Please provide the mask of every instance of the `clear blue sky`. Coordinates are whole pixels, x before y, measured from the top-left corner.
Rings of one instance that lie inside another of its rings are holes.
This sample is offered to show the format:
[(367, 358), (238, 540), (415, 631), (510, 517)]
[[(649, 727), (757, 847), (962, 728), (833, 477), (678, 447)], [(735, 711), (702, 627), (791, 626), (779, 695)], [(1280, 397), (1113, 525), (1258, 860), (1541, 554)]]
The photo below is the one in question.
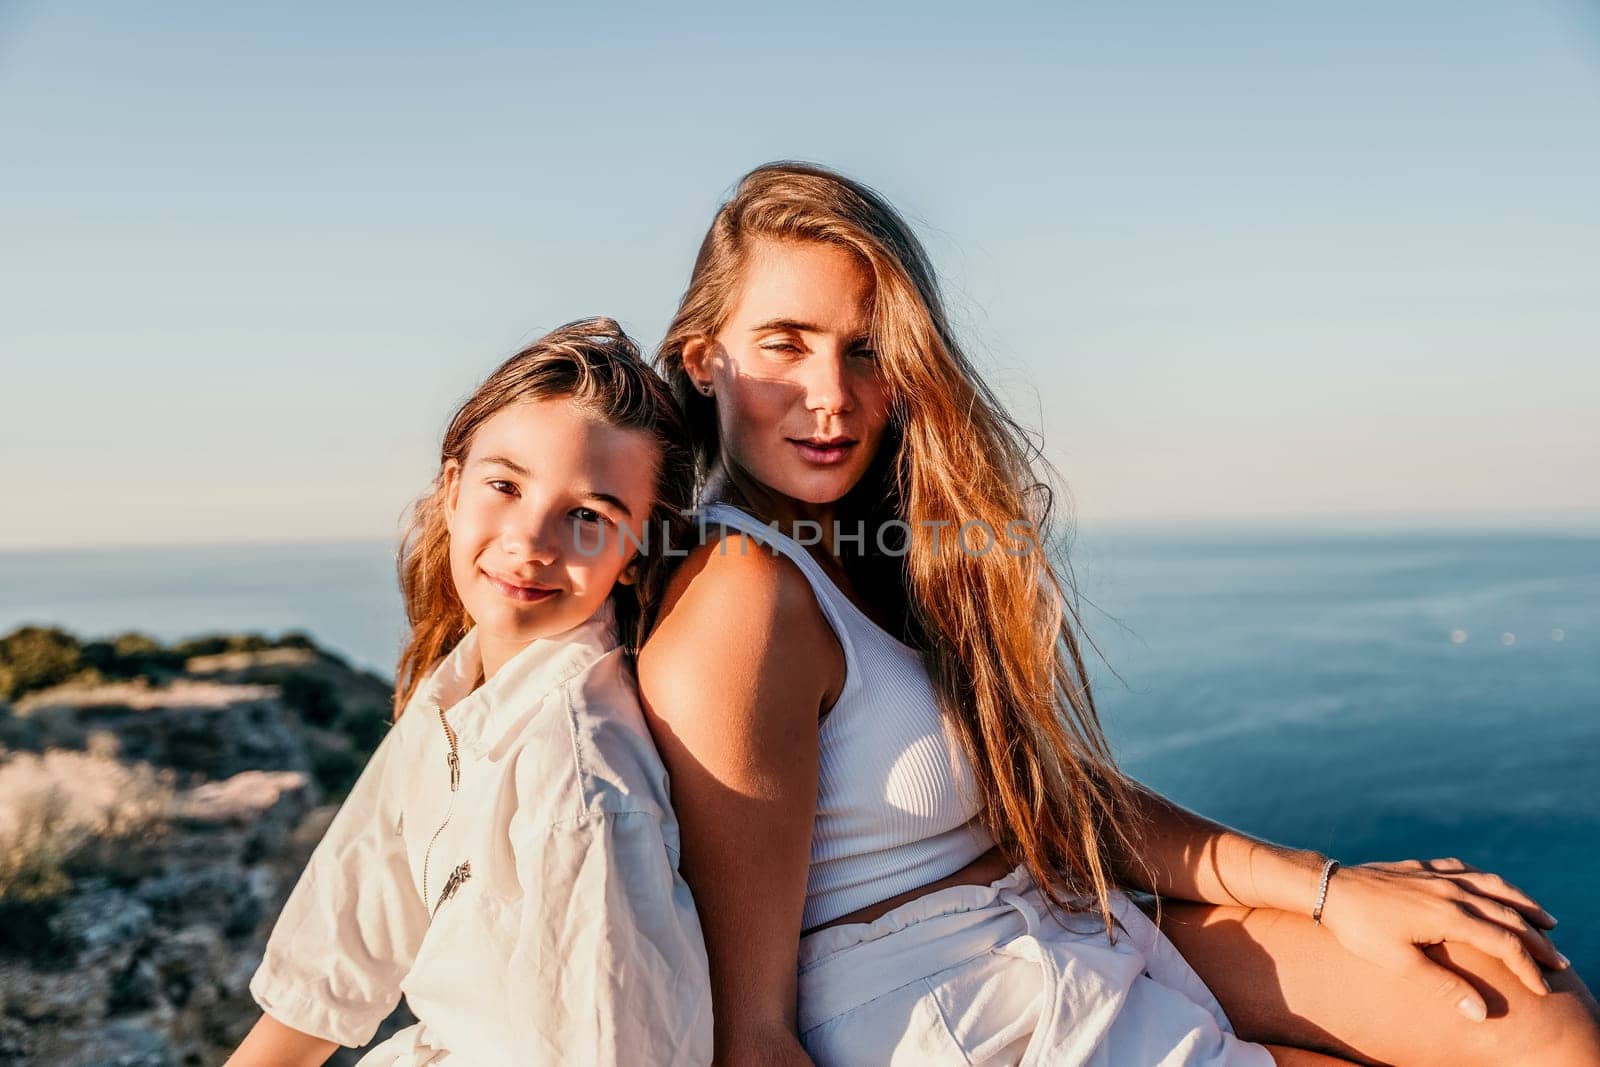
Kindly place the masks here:
[(432, 476), (438, 436), (453, 405), (518, 344), (569, 318), (608, 312), (652, 347), (660, 337), (711, 212), (740, 172), (775, 157), (819, 159), (878, 186), (919, 223), (948, 282), (959, 323), (1024, 421), (1041, 428), (1085, 518), (1441, 515), (1452, 521), (1573, 516), (1600, 507), (1600, 8), (1579, 1), (1457, 3), (977, 5), (461, 6), (0, 3), (0, 546), (181, 543), (392, 536), (401, 508)]

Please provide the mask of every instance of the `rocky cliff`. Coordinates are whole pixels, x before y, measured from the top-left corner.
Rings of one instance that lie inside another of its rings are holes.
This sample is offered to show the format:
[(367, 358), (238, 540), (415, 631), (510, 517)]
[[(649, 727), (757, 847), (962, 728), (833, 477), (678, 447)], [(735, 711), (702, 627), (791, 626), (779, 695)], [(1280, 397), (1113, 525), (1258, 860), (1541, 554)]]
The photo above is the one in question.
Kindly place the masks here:
[[(6, 1063), (156, 1065), (221, 1063), (257, 1017), (247, 987), (272, 923), (307, 857), (389, 722), (389, 685), (303, 638), (214, 637), (167, 647), (136, 635), (85, 644), (60, 631), (29, 627), (0, 639), (0, 705), (0, 1060)], [(406, 1021), (403, 1008), (380, 1031), (380, 1038)], [(353, 1063), (360, 1054), (345, 1050), (329, 1062)]]

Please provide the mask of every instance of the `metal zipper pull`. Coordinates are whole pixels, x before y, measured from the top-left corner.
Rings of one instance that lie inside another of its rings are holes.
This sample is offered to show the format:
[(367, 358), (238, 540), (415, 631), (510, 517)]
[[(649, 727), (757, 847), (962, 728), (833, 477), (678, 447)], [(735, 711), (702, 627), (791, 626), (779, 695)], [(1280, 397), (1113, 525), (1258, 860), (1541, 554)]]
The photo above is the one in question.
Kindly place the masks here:
[(431, 914), (436, 915), (439, 908), (456, 893), (471, 876), (470, 861), (462, 861), (451, 873)]
[(447, 755), (447, 764), (450, 776), (450, 788), (453, 793), (459, 788), (460, 778), (460, 760), (458, 751), (457, 736), (447, 719), (442, 707), (439, 711), (440, 721), (445, 733), (449, 747), (449, 751)]

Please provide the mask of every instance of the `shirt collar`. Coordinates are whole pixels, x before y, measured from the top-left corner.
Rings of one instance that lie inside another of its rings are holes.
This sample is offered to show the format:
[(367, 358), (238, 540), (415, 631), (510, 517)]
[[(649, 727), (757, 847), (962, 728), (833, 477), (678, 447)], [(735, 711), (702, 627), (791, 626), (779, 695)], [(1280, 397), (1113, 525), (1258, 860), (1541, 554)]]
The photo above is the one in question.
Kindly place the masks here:
[(436, 717), (440, 708), (448, 708), (445, 715), (461, 747), (474, 758), (481, 758), (514, 726), (539, 707), (546, 695), (618, 646), (613, 603), (608, 599), (592, 617), (567, 631), (535, 640), (506, 662), (486, 683), (471, 690), (481, 672), (478, 626), (472, 627), (440, 664), (422, 693), (424, 705)]

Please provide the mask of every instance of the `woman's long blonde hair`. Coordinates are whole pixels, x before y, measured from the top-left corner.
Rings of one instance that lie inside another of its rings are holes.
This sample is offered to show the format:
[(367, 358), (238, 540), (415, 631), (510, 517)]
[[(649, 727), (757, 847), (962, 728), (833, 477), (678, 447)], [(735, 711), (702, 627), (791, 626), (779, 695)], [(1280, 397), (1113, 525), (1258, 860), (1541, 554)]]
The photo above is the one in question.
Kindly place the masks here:
[[(1079, 909), (1091, 894), (1112, 937), (1109, 892), (1116, 883), (1110, 852), (1136, 857), (1129, 826), (1133, 785), (1118, 769), (1098, 719), (1076, 632), (1082, 627), (1069, 568), (1049, 558), (1053, 469), (977, 373), (952, 333), (929, 259), (904, 219), (875, 191), (818, 165), (780, 161), (750, 171), (716, 215), (700, 249), (690, 281), (658, 354), (658, 364), (687, 415), (702, 479), (721, 458), (715, 401), (695, 390), (682, 364), (685, 343), (717, 334), (735, 302), (752, 241), (826, 242), (852, 251), (876, 279), (872, 342), (892, 398), (890, 430), (871, 470), (836, 507), (849, 529), (866, 519), (869, 546), (878, 544), (877, 530), (893, 519), (910, 525), (911, 544), (884, 539), (897, 554), (868, 551), (842, 562), (863, 591), (900, 611), (902, 634), (925, 651), (945, 719), (953, 726), (975, 772), (983, 820), (1008, 859), (1026, 865), (1053, 906)], [(947, 547), (961, 524), (980, 519), (998, 534), (1015, 518), (1031, 523), (1025, 535), (981, 555)], [(942, 522), (946, 548), (933, 549)], [(736, 496), (739, 471), (729, 470)]]
[(393, 715), (398, 718), (427, 674), (469, 630), (472, 624), (451, 578), (446, 507), (448, 463), (464, 464), (476, 431), (497, 412), (518, 402), (568, 398), (610, 425), (644, 431), (657, 445), (661, 455), (653, 507), (647, 522), (648, 536), (639, 551), (636, 582), (615, 585), (610, 595), (620, 636), (630, 656), (634, 654), (660, 603), (669, 568), (662, 548), (685, 539), (694, 485), (694, 459), (683, 417), (665, 382), (642, 360), (638, 347), (612, 319), (602, 317), (571, 322), (543, 336), (500, 365), (456, 411), (443, 437), (438, 472), (428, 492), (413, 503), (396, 561), (409, 629), (396, 670)]

